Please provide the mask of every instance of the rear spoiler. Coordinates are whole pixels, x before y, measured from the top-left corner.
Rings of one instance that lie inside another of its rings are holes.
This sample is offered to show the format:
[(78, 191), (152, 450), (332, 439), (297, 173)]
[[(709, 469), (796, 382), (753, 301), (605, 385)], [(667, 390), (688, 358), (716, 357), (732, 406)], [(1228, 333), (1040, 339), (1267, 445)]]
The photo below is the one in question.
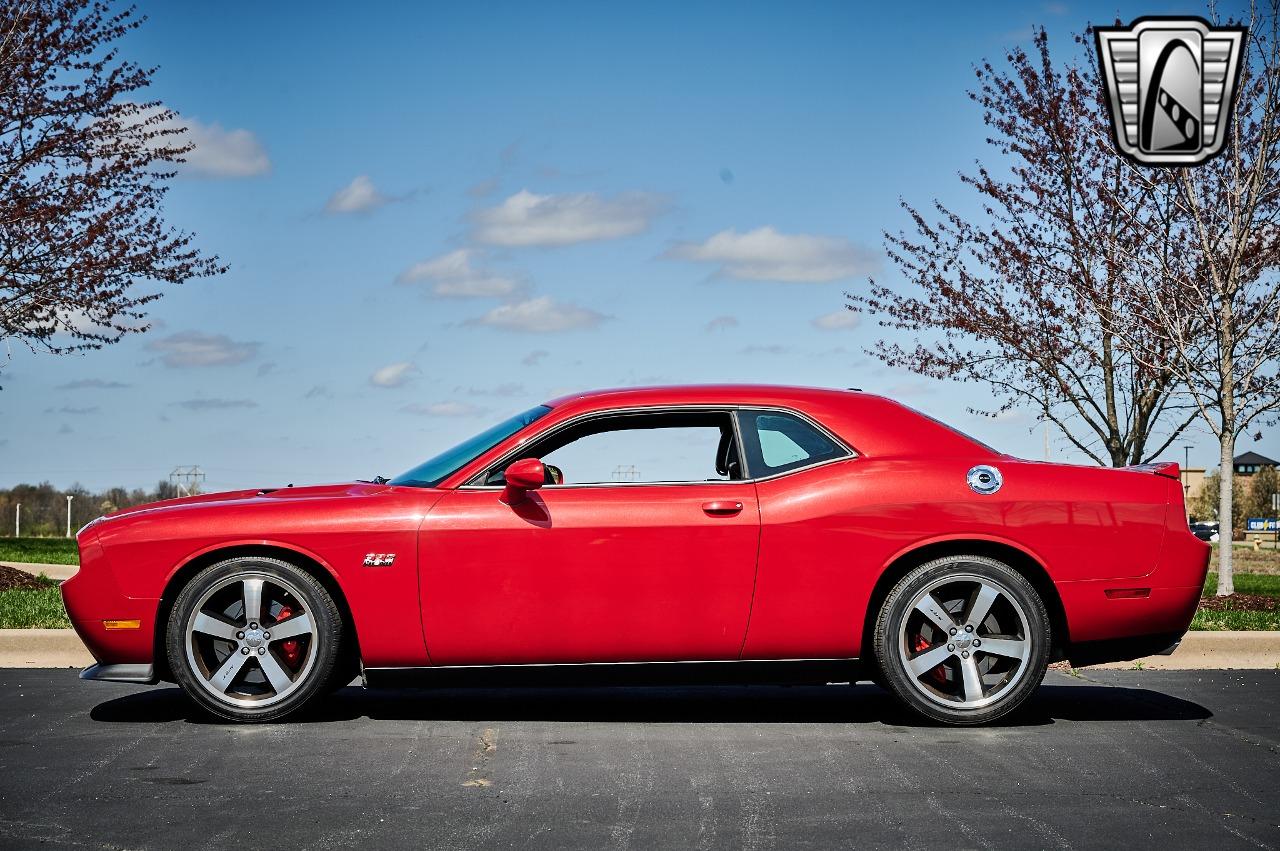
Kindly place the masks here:
[(1177, 462), (1166, 461), (1164, 462), (1156, 462), (1145, 464), (1129, 466), (1122, 468), (1129, 471), (1151, 473), (1175, 480), (1180, 480), (1180, 468)]

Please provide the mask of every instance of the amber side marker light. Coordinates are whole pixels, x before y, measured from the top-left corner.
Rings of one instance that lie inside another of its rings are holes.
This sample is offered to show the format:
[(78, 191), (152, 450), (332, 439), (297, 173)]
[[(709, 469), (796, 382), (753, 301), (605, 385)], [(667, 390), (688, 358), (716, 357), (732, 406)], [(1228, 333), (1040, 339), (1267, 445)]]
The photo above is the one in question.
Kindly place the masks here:
[(104, 620), (103, 625), (106, 630), (132, 630), (140, 628), (140, 619), (117, 619), (115, 620)]
[(1105, 593), (1108, 598), (1115, 599), (1122, 599), (1145, 598), (1150, 596), (1151, 588), (1129, 588), (1127, 589), (1106, 589)]

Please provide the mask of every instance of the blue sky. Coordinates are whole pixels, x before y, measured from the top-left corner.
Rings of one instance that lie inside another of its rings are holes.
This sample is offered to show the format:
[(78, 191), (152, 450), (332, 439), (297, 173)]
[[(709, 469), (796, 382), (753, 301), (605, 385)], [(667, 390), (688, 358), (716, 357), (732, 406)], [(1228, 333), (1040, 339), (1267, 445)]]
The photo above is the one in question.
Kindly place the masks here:
[[(154, 329), (106, 350), (57, 359), (12, 347), (0, 376), (0, 485), (47, 479), (60, 486), (151, 485), (178, 464), (201, 464), (212, 488), (339, 480), (397, 473), (498, 418), (569, 390), (628, 384), (751, 381), (859, 387), (899, 398), (1014, 454), (1042, 458), (1042, 436), (1027, 414), (990, 421), (965, 413), (981, 387), (951, 386), (887, 369), (861, 352), (882, 329), (844, 321), (842, 292), (864, 288), (868, 273), (896, 282), (883, 259), (880, 231), (906, 226), (898, 199), (972, 206), (955, 175), (988, 153), (980, 114), (965, 96), (974, 63), (1029, 40), (1033, 23), (1044, 23), (1060, 49), (1089, 22), (1198, 9), (1131, 4), (979, 4), (932, 9), (905, 4), (637, 4), (629, 10), (586, 4), (335, 5), (142, 3), (150, 20), (123, 45), (128, 56), (159, 67), (151, 93), (182, 116), (199, 147), (167, 199), (168, 217), (232, 267), (228, 275), (173, 288), (153, 308)], [(1213, 441), (1193, 434), (1192, 466), (1214, 465)], [(1256, 446), (1240, 445), (1280, 457), (1275, 430)], [(1054, 459), (1082, 460), (1055, 437)]]

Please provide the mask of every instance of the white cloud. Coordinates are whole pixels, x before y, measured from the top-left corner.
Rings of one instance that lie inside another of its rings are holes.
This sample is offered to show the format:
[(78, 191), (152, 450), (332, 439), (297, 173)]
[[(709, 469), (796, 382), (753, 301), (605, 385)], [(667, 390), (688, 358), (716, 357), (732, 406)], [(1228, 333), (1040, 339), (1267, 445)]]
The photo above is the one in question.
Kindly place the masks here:
[[(171, 117), (151, 125), (148, 129), (162, 130), (186, 128), (181, 134), (157, 138), (153, 144), (166, 146), (192, 144), (196, 147), (184, 155), (185, 163), (180, 167), (183, 172), (215, 177), (247, 177), (268, 173), (271, 167), (269, 158), (263, 146), (251, 131), (244, 129), (226, 130), (219, 123), (206, 124), (196, 119), (182, 116), (174, 112)], [(161, 107), (139, 113), (139, 120), (146, 121), (157, 115)]]
[(662, 197), (647, 193), (625, 193), (607, 197), (594, 193), (538, 195), (523, 189), (495, 207), (474, 213), (474, 236), (479, 242), (508, 246), (552, 246), (619, 238), (639, 233), (647, 229), (651, 220), (665, 210), (667, 203)]
[(121, 117), (123, 130), (150, 134), (140, 142), (153, 150), (178, 148), (193, 145), (192, 149), (181, 155), (185, 162), (176, 164), (176, 170), (184, 174), (215, 177), (248, 177), (268, 173), (271, 168), (270, 160), (263, 146), (251, 131), (244, 129), (227, 130), (217, 123), (206, 124), (197, 119), (186, 117), (163, 106), (144, 107), (136, 103), (121, 102), (125, 112)]
[(149, 343), (146, 348), (161, 354), (161, 360), (166, 366), (174, 368), (219, 366), (239, 364), (255, 357), (260, 343), (235, 341), (222, 334), (212, 335), (194, 331), (184, 331)]
[(860, 322), (859, 314), (847, 309), (840, 309), (816, 318), (811, 323), (820, 330), (844, 330), (856, 328)]
[(530, 352), (522, 358), (521, 363), (526, 366), (536, 366), (550, 354), (548, 351), (539, 349)]
[(729, 315), (716, 316), (705, 325), (705, 331), (712, 332), (737, 327), (740, 323), (738, 319)]
[(92, 316), (90, 311), (83, 308), (74, 308), (59, 313), (55, 319), (59, 333), (114, 337), (125, 331), (140, 332), (144, 330), (158, 330), (164, 327), (164, 320), (143, 318), (121, 315), (109, 318)]
[(367, 212), (387, 203), (391, 198), (379, 192), (367, 175), (359, 175), (353, 179), (351, 183), (335, 192), (329, 199), (324, 208), (326, 213), (337, 214)]
[(479, 324), (519, 331), (537, 333), (552, 333), (594, 327), (607, 317), (595, 311), (575, 305), (555, 302), (547, 295), (510, 304), (500, 305), (477, 319), (470, 320), (470, 324)]
[(719, 274), (741, 279), (807, 283), (822, 283), (869, 273), (878, 268), (878, 257), (870, 250), (856, 246), (842, 238), (800, 234), (782, 234), (769, 225), (742, 234), (732, 229), (720, 232), (701, 243), (685, 242), (677, 243), (665, 253), (664, 257), (720, 264)]
[(242, 399), (202, 398), (175, 402), (174, 405), (193, 411), (221, 410), (230, 409), (244, 409), (257, 408), (258, 404), (252, 400)]
[(397, 283), (404, 284), (424, 283), (430, 285), (430, 292), (440, 297), (509, 297), (523, 289), (519, 280), (489, 272), (472, 264), (475, 252), (470, 249), (459, 249), (452, 252), (417, 263), (402, 272), (397, 278)]
[(467, 190), (467, 194), (474, 198), (482, 198), (487, 197), (492, 194), (500, 187), (500, 179), (495, 177), (480, 181), (470, 186)]
[(524, 394), (526, 389), (520, 382), (505, 382), (492, 387), (455, 387), (455, 393), (465, 392), (472, 396), (512, 397)]
[(484, 412), (482, 408), (464, 402), (454, 401), (443, 401), (427, 404), (413, 403), (402, 407), (401, 412), (425, 416), (448, 417), (462, 417), (475, 416)]
[(100, 410), (99, 406), (77, 407), (64, 405), (59, 410), (52, 407), (46, 408), (44, 414), (54, 414), (59, 413), (71, 415), (89, 415), (98, 413)]
[(113, 380), (95, 379), (79, 379), (58, 386), (56, 389), (63, 390), (98, 389), (121, 389), (130, 387), (131, 385)]
[(398, 362), (383, 367), (375, 371), (370, 377), (370, 383), (376, 386), (386, 388), (393, 388), (405, 385), (419, 370), (413, 362)]

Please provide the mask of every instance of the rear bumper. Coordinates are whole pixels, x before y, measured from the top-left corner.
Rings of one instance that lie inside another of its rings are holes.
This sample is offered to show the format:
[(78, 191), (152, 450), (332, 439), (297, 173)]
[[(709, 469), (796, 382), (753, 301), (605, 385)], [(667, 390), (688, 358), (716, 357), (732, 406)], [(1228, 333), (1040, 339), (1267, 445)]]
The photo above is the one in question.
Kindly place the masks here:
[[(1201, 596), (1203, 585), (1170, 588), (1162, 587), (1145, 588), (1145, 582), (1129, 580), (1090, 580), (1080, 582), (1062, 583), (1057, 586), (1068, 619), (1070, 644), (1073, 649), (1076, 645), (1115, 640), (1136, 640), (1159, 636), (1172, 636), (1171, 641), (1183, 635), (1190, 626)], [(1134, 597), (1109, 597), (1106, 592), (1143, 586), (1148, 596)]]
[(1151, 635), (1106, 640), (1073, 644), (1068, 654), (1068, 660), (1073, 667), (1081, 667), (1111, 662), (1128, 661), (1154, 655), (1171, 655), (1180, 643), (1184, 633), (1180, 632), (1175, 634)]
[(117, 682), (152, 685), (158, 682), (153, 664), (103, 664), (99, 663), (82, 670), (78, 678), (86, 680)]
[[(1172, 651), (1191, 624), (1200, 601), (1212, 548), (1183, 528), (1180, 507), (1173, 525), (1166, 533), (1155, 568), (1147, 576), (1062, 582), (1057, 587), (1067, 618), (1069, 638), (1066, 656), (1075, 665), (1131, 660)], [(1178, 488), (1177, 482), (1171, 482), (1171, 488)]]

